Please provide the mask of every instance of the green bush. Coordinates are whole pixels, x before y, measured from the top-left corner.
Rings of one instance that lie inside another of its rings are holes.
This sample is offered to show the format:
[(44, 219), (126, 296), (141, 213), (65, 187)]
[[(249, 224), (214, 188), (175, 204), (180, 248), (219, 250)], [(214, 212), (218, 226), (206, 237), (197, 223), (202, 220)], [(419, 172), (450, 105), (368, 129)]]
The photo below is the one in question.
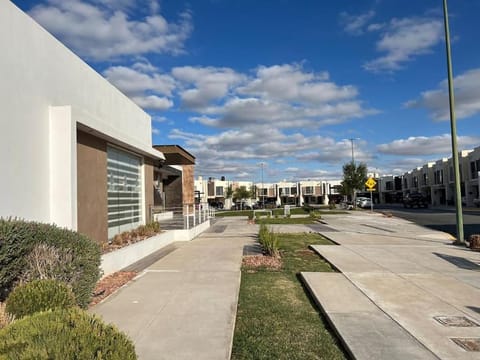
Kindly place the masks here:
[(154, 221), (149, 223), (148, 223), (145, 225), (147, 229), (148, 230), (153, 232), (154, 233), (159, 233), (161, 230), (160, 223), (158, 221)]
[[(100, 276), (100, 246), (85, 236), (66, 229), (59, 228), (54, 225), (32, 222), (16, 219), (0, 219), (0, 301), (4, 300), (18, 281), (29, 281), (40, 278), (51, 278), (65, 282), (71, 287), (78, 304), (82, 307), (86, 307), (90, 300), (93, 289)], [(50, 259), (48, 272), (39, 266), (37, 260), (41, 260), (46, 255), (57, 258)]]
[(279, 254), (278, 241), (278, 237), (276, 233), (275, 233), (264, 224), (261, 224), (259, 232), (259, 241), (263, 249), (264, 253), (270, 256), (277, 257)]
[(113, 326), (104, 324), (99, 318), (77, 308), (70, 308), (36, 313), (16, 321), (0, 331), (0, 359), (18, 359), (59, 360), (96, 359), (123, 360), (136, 359), (134, 345), (128, 337)]
[(71, 290), (63, 283), (54, 280), (46, 279), (37, 280), (17, 286), (9, 295), (6, 302), (6, 312), (18, 319), (27, 315), (31, 315), (40, 311), (53, 310), (59, 308), (67, 309), (76, 305), (75, 298)]

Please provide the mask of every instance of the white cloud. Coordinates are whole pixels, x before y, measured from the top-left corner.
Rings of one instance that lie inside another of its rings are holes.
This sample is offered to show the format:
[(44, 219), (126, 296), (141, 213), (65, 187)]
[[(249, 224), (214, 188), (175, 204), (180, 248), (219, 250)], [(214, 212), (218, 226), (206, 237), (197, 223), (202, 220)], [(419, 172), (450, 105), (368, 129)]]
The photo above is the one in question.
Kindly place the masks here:
[[(190, 35), (193, 27), (190, 12), (186, 11), (181, 14), (177, 23), (168, 22), (163, 16), (155, 12), (138, 20), (130, 19), (128, 13), (123, 7), (128, 6), (129, 1), (123, 1), (119, 4), (109, 0), (100, 4), (77, 0), (48, 0), (47, 3), (34, 6), (29, 13), (33, 18), (58, 37), (79, 55), (88, 59), (99, 60), (113, 59), (124, 56), (152, 53), (163, 53), (178, 54), (184, 52), (184, 44)], [(158, 6), (150, 3), (149, 9), (158, 10)]]
[(162, 116), (152, 116), (152, 121), (155, 122), (160, 123), (164, 123), (168, 121), (168, 119), (166, 117)]
[(376, 72), (389, 72), (401, 69), (404, 64), (412, 60), (416, 57), (431, 52), (433, 47), (441, 42), (443, 38), (443, 30), (442, 21), (436, 18), (424, 17), (409, 17), (411, 18), (392, 19), (389, 24), (385, 27), (380, 39), (376, 45), (378, 51), (386, 54), (364, 64), (364, 68), (369, 71)]
[[(345, 139), (337, 142), (332, 141), (325, 143), (318, 147), (315, 151), (300, 154), (296, 157), (302, 161), (314, 161), (332, 164), (340, 164), (351, 161), (351, 143), (349, 139)], [(354, 151), (354, 157), (355, 161), (366, 162), (370, 161), (373, 157), (371, 153), (366, 150), (366, 141), (357, 141)]]
[(368, 24), (367, 31), (371, 32), (376, 31), (383, 29), (386, 25), (385, 23), (374, 23), (369, 25)]
[[(451, 154), (451, 138), (449, 134), (444, 134), (442, 135), (428, 137), (424, 136), (414, 137), (410, 137), (406, 139), (399, 139), (387, 144), (382, 144), (377, 146), (378, 151), (384, 154), (389, 154), (403, 156), (421, 156), (440, 155)], [(458, 136), (457, 139), (458, 147), (461, 149), (467, 149), (476, 146), (480, 143), (480, 137), (472, 136)], [(419, 162), (419, 166), (423, 164)]]
[(152, 127), (152, 134), (157, 135), (159, 135), (161, 133), (159, 129), (157, 128)]
[(152, 110), (165, 110), (171, 108), (174, 102), (167, 98), (154, 95), (147, 95), (149, 96), (137, 97), (132, 97), (132, 100), (139, 106), (145, 109)]
[(148, 73), (145, 71), (156, 71), (156, 69), (150, 65), (142, 63), (136, 63), (131, 66), (133, 67), (119, 66), (110, 67), (103, 72), (103, 75), (112, 83), (129, 96), (142, 94), (147, 91), (152, 91), (158, 94), (162, 94), (168, 96), (172, 96), (172, 92), (175, 87), (175, 80), (170, 76), (156, 72), (152, 73)]
[(208, 106), (211, 101), (216, 99), (220, 99), (226, 96), (233, 87), (244, 79), (244, 76), (229, 68), (201, 67), (183, 66), (185, 67), (176, 67), (172, 69), (172, 75), (183, 83), (185, 89), (180, 92), (180, 96), (184, 106), (190, 109), (201, 110)]
[(261, 65), (256, 72), (256, 77), (243, 87), (237, 89), (240, 94), (252, 95), (260, 97), (267, 100), (292, 101), (310, 104), (318, 104), (331, 101), (338, 101), (355, 97), (358, 93), (357, 89), (352, 85), (339, 86), (332, 82), (327, 81), (329, 77), (328, 73), (324, 72), (319, 74), (304, 72), (300, 64), (286, 64), (267, 67)]
[(258, 66), (253, 76), (238, 73), (228, 68), (179, 67), (172, 70), (172, 74), (179, 84), (182, 104), (185, 108), (196, 111), (199, 115), (191, 116), (190, 121), (201, 123), (208, 126), (223, 128), (244, 128), (261, 124), (268, 124), (276, 128), (312, 128), (339, 123), (377, 113), (375, 109), (364, 108), (361, 101), (357, 100), (358, 90), (352, 85), (338, 85), (329, 80), (329, 75), (325, 72), (316, 73), (304, 71), (301, 64), (285, 64), (269, 66)]
[(371, 10), (365, 13), (358, 15), (352, 15), (346, 12), (342, 12), (340, 15), (340, 23), (344, 26), (344, 31), (352, 35), (360, 35), (364, 33), (364, 29), (367, 25), (370, 20), (375, 16), (375, 12)]
[[(219, 164), (226, 166), (244, 163), (247, 168), (252, 161), (258, 164), (259, 159), (263, 161), (274, 159), (276, 163), (282, 163), (291, 168), (296, 167), (300, 168), (299, 164), (303, 162), (310, 163), (308, 173), (304, 178), (314, 178), (313, 173), (317, 173), (317, 177), (321, 176), (318, 172), (322, 165), (333, 165), (350, 161), (351, 151), (350, 142), (346, 140), (337, 142), (332, 138), (317, 135), (307, 136), (300, 133), (286, 134), (277, 129), (265, 127), (249, 130), (229, 130), (215, 134), (206, 135), (187, 132), (175, 129), (170, 132), (169, 138), (184, 141), (187, 148), (194, 153), (202, 165), (201, 169), (196, 173), (208, 173), (208, 169), (212, 174), (219, 169)], [(362, 141), (356, 150), (356, 159), (363, 161), (372, 157), (363, 148), (366, 144)]]
[[(455, 116), (460, 119), (480, 113), (480, 68), (476, 68), (468, 71), (454, 78), (455, 96)], [(409, 108), (426, 108), (429, 112), (431, 117), (437, 121), (450, 119), (447, 80), (444, 80), (439, 84), (438, 89), (426, 91), (422, 93), (419, 99), (409, 101), (404, 105)]]

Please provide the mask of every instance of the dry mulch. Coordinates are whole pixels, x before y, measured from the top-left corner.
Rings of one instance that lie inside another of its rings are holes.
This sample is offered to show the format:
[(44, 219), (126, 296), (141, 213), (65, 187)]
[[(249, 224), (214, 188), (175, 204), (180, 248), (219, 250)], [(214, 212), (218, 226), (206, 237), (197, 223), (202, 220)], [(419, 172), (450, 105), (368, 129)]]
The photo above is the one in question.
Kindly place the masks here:
[(94, 295), (90, 304), (90, 308), (91, 307), (97, 304), (134, 278), (137, 274), (137, 272), (120, 271), (107, 276), (99, 281), (96, 286), (94, 291)]
[(266, 268), (272, 270), (279, 270), (282, 266), (282, 262), (280, 257), (276, 257), (261, 255), (249, 255), (243, 257), (242, 262), (243, 267), (250, 269), (262, 268)]

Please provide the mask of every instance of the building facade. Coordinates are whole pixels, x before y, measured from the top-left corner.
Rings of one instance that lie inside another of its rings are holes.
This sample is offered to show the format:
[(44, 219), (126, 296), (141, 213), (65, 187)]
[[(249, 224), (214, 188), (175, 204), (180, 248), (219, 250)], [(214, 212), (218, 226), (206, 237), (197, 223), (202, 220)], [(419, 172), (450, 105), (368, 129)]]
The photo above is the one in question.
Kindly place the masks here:
[(149, 209), (154, 203), (154, 169), (166, 160), (162, 152), (152, 148), (151, 135), (151, 119), (147, 114), (10, 1), (0, 1), (0, 46), (5, 50), (0, 57), (0, 119), (1, 123), (0, 142), (0, 161), (3, 165), (0, 180), (0, 216), (21, 218), (54, 224), (84, 233), (99, 242), (103, 242), (118, 233), (149, 221)]
[[(450, 206), (455, 204), (455, 189), (453, 161), (452, 158), (443, 158), (434, 162), (430, 162), (414, 169), (400, 176), (385, 176), (380, 178), (380, 199), (382, 203), (395, 202), (401, 202), (400, 190), (402, 197), (410, 193), (414, 193), (418, 192), (424, 195), (432, 206)], [(459, 161), (460, 180), (461, 200), (463, 205), (470, 207), (478, 204), (480, 181), (480, 146), (470, 150), (466, 150), (460, 151), (458, 155)]]

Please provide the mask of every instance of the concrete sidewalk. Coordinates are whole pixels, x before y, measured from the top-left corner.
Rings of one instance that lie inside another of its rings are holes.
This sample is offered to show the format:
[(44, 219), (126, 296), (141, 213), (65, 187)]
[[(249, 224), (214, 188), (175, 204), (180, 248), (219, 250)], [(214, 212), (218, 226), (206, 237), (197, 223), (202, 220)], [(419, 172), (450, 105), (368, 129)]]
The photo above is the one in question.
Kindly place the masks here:
[(254, 225), (247, 225), (246, 219), (219, 219), (207, 232), (190, 241), (150, 266), (133, 281), (103, 302), (93, 308), (93, 312), (103, 317), (106, 322), (113, 323), (130, 336), (134, 342), (139, 359), (147, 360), (168, 359), (230, 359), (231, 349), (241, 273), (240, 272), (242, 256), (244, 246), (254, 243), (259, 228)]
[(304, 273), (303, 278), (310, 291), (354, 358), (360, 359), (480, 359), (480, 352), (467, 350), (468, 345), (480, 344), (480, 254), (461, 247), (453, 246), (450, 235), (421, 227), (402, 219), (390, 218), (374, 213), (354, 213), (348, 216), (324, 216), (324, 227), (321, 232), (339, 245), (317, 245), (312, 248), (341, 272), (336, 274)]

